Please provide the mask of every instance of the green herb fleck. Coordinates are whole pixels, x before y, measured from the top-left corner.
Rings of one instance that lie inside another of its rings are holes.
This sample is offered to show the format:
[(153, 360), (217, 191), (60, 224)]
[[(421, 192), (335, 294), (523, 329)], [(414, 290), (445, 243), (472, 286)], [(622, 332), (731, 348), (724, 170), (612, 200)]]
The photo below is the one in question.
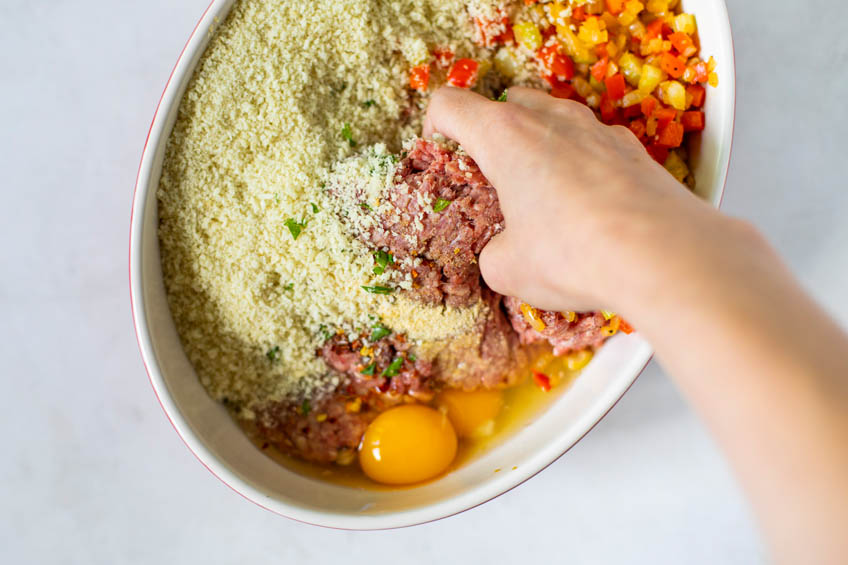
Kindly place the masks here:
[(380, 250), (373, 252), (376, 264), (373, 269), (373, 272), (378, 275), (383, 274), (390, 263), (394, 263), (393, 254)]
[(277, 203), (281, 202), (280, 201), (280, 194), (277, 192), (274, 193), (274, 198)]
[(352, 129), (350, 123), (344, 123), (341, 133), (343, 139), (344, 139), (349, 143), (350, 147), (354, 147), (358, 144), (353, 138)]
[(501, 102), (507, 102), (507, 92), (509, 92), (505, 89), (502, 93), (496, 100), (496, 101)]
[(396, 357), (392, 362), (381, 374), (381, 376), (386, 377), (392, 377), (396, 376), (399, 372), (405, 360), (401, 357)]
[(303, 416), (307, 416), (311, 411), (311, 404), (309, 400), (310, 399), (304, 399), (304, 400), (301, 405), (300, 409), (301, 413)]
[(290, 218), (285, 221), (285, 225), (289, 230), (294, 240), (298, 238), (306, 224), (303, 222), (299, 222), (291, 218)]
[(266, 354), (266, 356), (271, 362), (275, 362), (279, 360), (280, 354), (280, 347), (276, 345), (270, 349)]
[(294, 287), (294, 283), (292, 282), (289, 283), (283, 286), (284, 290), (288, 291), (292, 291)]
[(375, 294), (380, 294), (387, 295), (393, 293), (394, 289), (386, 287), (380, 286), (362, 286), (363, 289), (370, 293)]
[(318, 206), (314, 203), (310, 203), (312, 211), (313, 214), (317, 214), (320, 210)]
[(376, 105), (376, 101), (372, 99), (370, 99), (365, 101), (364, 100), (363, 105), (367, 108), (369, 108), (375, 105)]
[(444, 210), (449, 207), (452, 202), (451, 200), (448, 200), (440, 198), (439, 197), (433, 207), (434, 212), (438, 213)]
[(376, 366), (376, 362), (373, 362), (360, 371), (361, 374), (366, 375), (373, 376), (375, 372)]
[(371, 342), (375, 342), (387, 336), (391, 335), (391, 330), (386, 327), (379, 322), (372, 326), (372, 331), (369, 339)]
[(319, 331), (322, 335), (325, 341), (329, 340), (333, 335), (332, 332), (329, 331), (326, 326), (322, 324), (319, 328)]
[(417, 356), (415, 356), (415, 355), (411, 353), (407, 355), (407, 359), (411, 362), (413, 362), (417, 361)]
[(363, 202), (359, 204), (361, 208), (366, 209), (370, 211), (373, 211), (373, 209), (371, 206), (364, 202)]

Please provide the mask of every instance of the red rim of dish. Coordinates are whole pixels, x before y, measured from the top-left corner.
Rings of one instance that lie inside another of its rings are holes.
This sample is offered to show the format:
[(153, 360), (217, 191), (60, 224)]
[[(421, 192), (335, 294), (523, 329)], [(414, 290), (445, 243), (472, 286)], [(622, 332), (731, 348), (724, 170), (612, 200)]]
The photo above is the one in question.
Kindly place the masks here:
[[(133, 227), (135, 223), (135, 206), (141, 172), (153, 128), (158, 117), (161, 105), (188, 47), (210, 10), (218, 0), (211, 0), (183, 47), (173, 67), (160, 97), (146, 137), (134, 187), (131, 212), (128, 263), (128, 271), (131, 313), (134, 331), (144, 367), (155, 396), (166, 417), (182, 442), (207, 471), (234, 492), (246, 500), (274, 514), (302, 523), (329, 529), (349, 531), (362, 531), (356, 528), (346, 528), (314, 523), (288, 515), (264, 505), (242, 492), (214, 471), (194, 449), (180, 431), (164, 404), (157, 389), (142, 346), (138, 320), (135, 315), (135, 302), (133, 296), (132, 266), (133, 262)], [(369, 529), (373, 531), (390, 530), (416, 526), (449, 518), (478, 507), (515, 489), (545, 470), (567, 453), (592, 431), (621, 400), (637, 381), (653, 358), (652, 354), (627, 387), (600, 417), (564, 451), (535, 472), (508, 488), (491, 497), (466, 508), (439, 517), (403, 525)], [(734, 79), (734, 97), (731, 109), (731, 129), (727, 163), (724, 168), (722, 185), (717, 208), (721, 208), (726, 188), (732, 154), (735, 126), (736, 94), (736, 75), (735, 52), (732, 28), (725, 2), (725, 11), (729, 33)]]

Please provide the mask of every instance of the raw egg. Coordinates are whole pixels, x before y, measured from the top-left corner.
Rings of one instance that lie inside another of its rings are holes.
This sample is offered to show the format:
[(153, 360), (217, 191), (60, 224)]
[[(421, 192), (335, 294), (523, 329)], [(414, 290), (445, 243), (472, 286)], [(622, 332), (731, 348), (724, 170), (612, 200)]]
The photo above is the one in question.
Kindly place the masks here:
[(457, 433), (461, 437), (484, 437), (490, 435), (494, 432), (495, 420), (503, 405), (503, 399), (502, 392), (498, 390), (481, 390), (469, 392), (458, 390), (445, 390), (438, 396), (437, 404), (447, 410), (448, 417)]
[(424, 405), (405, 405), (387, 410), (378, 416), (367, 428), (362, 441), (359, 457), (361, 468), (368, 477), (377, 482), (396, 485), (416, 483), (437, 476), (446, 470), (455, 457), (457, 449), (457, 437), (451, 422), (444, 413)]

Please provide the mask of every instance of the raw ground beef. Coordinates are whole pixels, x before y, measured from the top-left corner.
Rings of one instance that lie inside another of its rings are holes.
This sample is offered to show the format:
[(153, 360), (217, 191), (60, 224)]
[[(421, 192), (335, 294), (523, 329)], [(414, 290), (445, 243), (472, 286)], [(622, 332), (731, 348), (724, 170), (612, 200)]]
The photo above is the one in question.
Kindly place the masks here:
[[(476, 257), (492, 237), (503, 229), (503, 220), (496, 193), (474, 162), (466, 155), (437, 142), (418, 140), (400, 164), (396, 177), (400, 180), (393, 186), (389, 195), (393, 210), (381, 217), (381, 225), (365, 235), (371, 246), (389, 249), (402, 272), (414, 271), (413, 293), (424, 302), (460, 307), (471, 305), (480, 298), (480, 275)], [(451, 203), (438, 213), (431, 209), (440, 201)], [(413, 265), (411, 259), (420, 259), (419, 265)]]
[(539, 314), (546, 327), (540, 332), (531, 327), (520, 310), (521, 300), (511, 297), (505, 297), (504, 301), (512, 326), (517, 333), (522, 344), (530, 344), (546, 340), (553, 346), (554, 355), (562, 355), (571, 351), (600, 346), (606, 338), (601, 332), (601, 328), (608, 324), (606, 320), (600, 313), (577, 313), (576, 318), (573, 322), (568, 322), (562, 314), (555, 312), (539, 310)]

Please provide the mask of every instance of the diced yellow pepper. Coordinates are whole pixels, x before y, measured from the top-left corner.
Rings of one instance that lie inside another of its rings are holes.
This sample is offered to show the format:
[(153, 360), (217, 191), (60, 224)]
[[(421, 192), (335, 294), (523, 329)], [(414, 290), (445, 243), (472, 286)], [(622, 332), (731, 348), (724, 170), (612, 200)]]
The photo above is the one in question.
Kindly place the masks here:
[(669, 154), (663, 166), (680, 182), (683, 182), (685, 178), (689, 175), (689, 168), (676, 150), (672, 150)]
[(513, 27), (513, 32), (516, 40), (519, 44), (532, 51), (535, 51), (541, 47), (542, 43), (542, 36), (536, 24), (528, 21), (516, 23)]
[(672, 26), (675, 32), (680, 32), (692, 35), (696, 32), (697, 28), (696, 24), (695, 15), (683, 13), (675, 16)]
[(593, 352), (587, 349), (580, 351), (574, 352), (568, 355), (566, 359), (566, 367), (572, 371), (577, 371), (586, 367), (593, 357)]
[(609, 39), (605, 24), (602, 20), (596, 17), (590, 17), (580, 26), (577, 37), (585, 44), (593, 46), (602, 43), (606, 43)]
[(712, 87), (717, 87), (719, 83), (718, 75), (714, 72), (708, 74), (708, 84)]
[(642, 102), (647, 96), (647, 94), (641, 91), (637, 90), (632, 90), (634, 91), (627, 92), (622, 99), (622, 107), (629, 107)]
[(667, 12), (669, 9), (669, 0), (647, 0), (646, 7), (647, 11), (655, 14)]
[(685, 87), (678, 81), (672, 80), (662, 82), (659, 86), (659, 96), (662, 101), (677, 110), (685, 110), (686, 106), (686, 94)]
[(590, 64), (598, 60), (596, 56), (588, 47), (588, 46), (575, 35), (567, 24), (565, 25), (557, 25), (556, 29), (561, 42), (567, 53), (577, 64)]
[(639, 57), (628, 52), (622, 55), (619, 59), (619, 66), (625, 79), (631, 86), (636, 87), (638, 86), (643, 62)]
[(498, 72), (506, 78), (513, 78), (517, 75), (521, 68), (521, 65), (516, 55), (511, 47), (502, 47), (495, 55), (493, 59), (494, 65)]
[(520, 310), (525, 320), (535, 331), (540, 332), (546, 328), (546, 324), (541, 318), (539, 310), (523, 302), (520, 306)]
[(637, 89), (646, 94), (650, 94), (665, 78), (665, 73), (659, 68), (653, 65), (648, 64), (644, 64), (641, 69), (641, 73)]

